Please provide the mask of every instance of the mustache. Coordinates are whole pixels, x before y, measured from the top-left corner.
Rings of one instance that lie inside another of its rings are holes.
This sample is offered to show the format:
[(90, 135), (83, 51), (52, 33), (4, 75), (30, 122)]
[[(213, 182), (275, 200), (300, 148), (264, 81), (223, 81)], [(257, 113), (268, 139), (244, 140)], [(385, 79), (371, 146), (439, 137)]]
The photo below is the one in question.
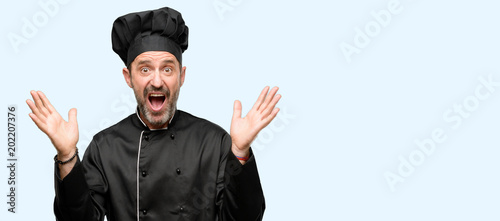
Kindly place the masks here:
[(166, 99), (169, 99), (170, 97), (170, 92), (167, 88), (163, 87), (157, 88), (150, 85), (144, 89), (143, 95), (146, 99), (148, 95), (148, 94), (153, 92), (165, 94), (166, 95)]

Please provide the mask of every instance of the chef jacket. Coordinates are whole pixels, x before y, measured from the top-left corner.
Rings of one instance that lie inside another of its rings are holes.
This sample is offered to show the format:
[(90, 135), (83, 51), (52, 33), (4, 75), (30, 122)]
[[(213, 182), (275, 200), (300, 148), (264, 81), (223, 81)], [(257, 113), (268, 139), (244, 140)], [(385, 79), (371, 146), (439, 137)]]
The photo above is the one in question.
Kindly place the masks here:
[(86, 150), (82, 161), (78, 158), (73, 170), (61, 181), (57, 164), (55, 166), (55, 192), (54, 211), (58, 221), (102, 221), (106, 215), (108, 221), (159, 220), (215, 220), (219, 221), (236, 220), (261, 220), (265, 209), (265, 202), (254, 157), (251, 151), (249, 160), (243, 166), (231, 151), (231, 137), (227, 132), (217, 125), (177, 109), (167, 129), (151, 130), (142, 121), (137, 113), (133, 114), (116, 124), (96, 134)]

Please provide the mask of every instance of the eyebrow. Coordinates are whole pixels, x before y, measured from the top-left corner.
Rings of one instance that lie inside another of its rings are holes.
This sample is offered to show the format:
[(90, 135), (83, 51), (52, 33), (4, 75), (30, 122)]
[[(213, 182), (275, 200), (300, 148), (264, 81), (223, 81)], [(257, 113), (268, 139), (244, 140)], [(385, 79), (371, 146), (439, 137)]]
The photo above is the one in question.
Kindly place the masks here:
[[(142, 60), (138, 62), (138, 66), (144, 64), (148, 64), (152, 63), (152, 60), (146, 59), (148, 60)], [(164, 64), (175, 64), (174, 60), (170, 59), (165, 59), (167, 60), (162, 60), (161, 63)]]
[(150, 60), (142, 60), (138, 62), (138, 66), (144, 64), (148, 64), (153, 62)]
[(167, 60), (164, 60), (160, 63), (165, 64), (175, 64), (174, 60), (170, 59), (165, 59)]

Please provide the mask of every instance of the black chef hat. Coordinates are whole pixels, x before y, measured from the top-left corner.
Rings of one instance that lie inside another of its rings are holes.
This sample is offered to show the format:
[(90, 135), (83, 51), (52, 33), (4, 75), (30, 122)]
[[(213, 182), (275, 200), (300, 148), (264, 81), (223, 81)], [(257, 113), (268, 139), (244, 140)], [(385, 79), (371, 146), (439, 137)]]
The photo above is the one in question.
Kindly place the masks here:
[(127, 67), (139, 54), (148, 51), (167, 51), (174, 55), (181, 64), (182, 62), (182, 53), (188, 48), (188, 28), (185, 24), (181, 14), (177, 11), (167, 7), (159, 9), (132, 13), (117, 18), (114, 22), (112, 30), (112, 45), (113, 49), (120, 57)]

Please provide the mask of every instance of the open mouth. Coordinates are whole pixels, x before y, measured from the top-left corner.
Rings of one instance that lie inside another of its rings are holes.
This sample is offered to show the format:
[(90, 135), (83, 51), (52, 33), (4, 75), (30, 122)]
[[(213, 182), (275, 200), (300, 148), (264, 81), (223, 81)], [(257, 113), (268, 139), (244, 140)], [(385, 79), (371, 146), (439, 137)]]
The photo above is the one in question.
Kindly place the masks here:
[(161, 110), (164, 104), (165, 100), (165, 96), (164, 94), (156, 93), (151, 93), (150, 95), (149, 93), (148, 99), (150, 106), (151, 107), (153, 111), (157, 111)]

